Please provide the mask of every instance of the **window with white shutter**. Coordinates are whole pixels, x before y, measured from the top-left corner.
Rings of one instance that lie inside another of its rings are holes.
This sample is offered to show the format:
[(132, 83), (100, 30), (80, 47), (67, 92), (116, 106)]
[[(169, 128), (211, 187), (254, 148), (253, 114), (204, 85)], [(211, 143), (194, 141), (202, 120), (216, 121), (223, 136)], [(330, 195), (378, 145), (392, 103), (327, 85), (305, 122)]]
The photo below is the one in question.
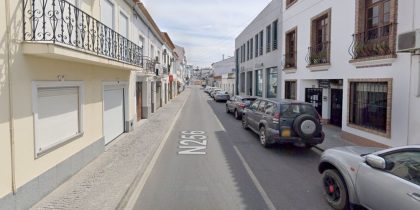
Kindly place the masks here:
[(42, 82), (38, 83), (34, 83), (33, 96), (33, 105), (35, 129), (35, 153), (37, 157), (48, 152), (61, 145), (79, 136), (83, 133), (82, 126), (82, 93), (83, 87), (81, 83), (75, 82), (69, 82), (63, 85), (56, 85), (56, 82)]

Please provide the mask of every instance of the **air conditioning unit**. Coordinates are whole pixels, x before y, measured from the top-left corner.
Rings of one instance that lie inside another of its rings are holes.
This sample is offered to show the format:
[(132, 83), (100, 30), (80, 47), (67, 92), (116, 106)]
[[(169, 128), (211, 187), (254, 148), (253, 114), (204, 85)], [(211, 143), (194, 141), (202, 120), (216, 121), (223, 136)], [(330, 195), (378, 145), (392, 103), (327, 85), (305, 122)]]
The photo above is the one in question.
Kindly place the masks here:
[(420, 50), (420, 29), (418, 29), (415, 31), (409, 32), (401, 34), (398, 37), (398, 48), (397, 52), (407, 52), (412, 53), (416, 51), (416, 50)]

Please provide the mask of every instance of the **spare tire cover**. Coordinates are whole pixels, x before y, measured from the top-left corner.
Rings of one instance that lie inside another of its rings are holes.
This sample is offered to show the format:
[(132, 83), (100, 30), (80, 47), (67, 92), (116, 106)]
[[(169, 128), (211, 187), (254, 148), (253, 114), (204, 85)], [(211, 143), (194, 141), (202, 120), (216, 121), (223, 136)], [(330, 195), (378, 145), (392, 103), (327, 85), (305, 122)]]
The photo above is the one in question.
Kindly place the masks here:
[(318, 135), (321, 131), (321, 126), (318, 120), (314, 117), (310, 115), (300, 115), (294, 120), (293, 127), (294, 130), (301, 138), (306, 139), (310, 139)]

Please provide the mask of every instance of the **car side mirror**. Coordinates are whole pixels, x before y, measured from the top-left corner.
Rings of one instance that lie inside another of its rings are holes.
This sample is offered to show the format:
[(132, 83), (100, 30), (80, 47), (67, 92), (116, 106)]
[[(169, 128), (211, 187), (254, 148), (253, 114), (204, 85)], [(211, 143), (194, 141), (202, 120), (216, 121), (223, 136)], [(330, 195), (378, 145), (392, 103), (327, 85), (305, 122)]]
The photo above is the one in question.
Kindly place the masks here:
[(370, 154), (365, 157), (366, 161), (367, 164), (372, 167), (376, 169), (385, 170), (387, 168), (387, 164), (385, 159), (379, 156), (371, 154)]

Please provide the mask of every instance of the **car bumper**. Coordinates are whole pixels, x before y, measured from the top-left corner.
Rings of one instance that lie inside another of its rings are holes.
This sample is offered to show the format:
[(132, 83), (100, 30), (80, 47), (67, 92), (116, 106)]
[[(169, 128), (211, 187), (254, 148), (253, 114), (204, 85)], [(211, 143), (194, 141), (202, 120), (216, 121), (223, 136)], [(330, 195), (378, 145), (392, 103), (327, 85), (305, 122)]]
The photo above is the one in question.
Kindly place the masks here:
[(286, 137), (280, 136), (280, 132), (277, 130), (271, 130), (271, 135), (273, 143), (300, 143), (311, 144), (315, 145), (316, 144), (320, 144), (324, 141), (325, 137), (325, 135), (323, 131), (322, 131), (320, 136), (314, 137), (310, 139), (304, 139), (300, 137)]

